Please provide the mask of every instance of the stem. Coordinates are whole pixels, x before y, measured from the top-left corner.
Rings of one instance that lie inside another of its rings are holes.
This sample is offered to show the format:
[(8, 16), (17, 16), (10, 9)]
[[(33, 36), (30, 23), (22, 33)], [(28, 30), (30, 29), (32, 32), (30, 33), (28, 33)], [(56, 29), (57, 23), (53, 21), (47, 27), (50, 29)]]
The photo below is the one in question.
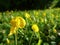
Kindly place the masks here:
[(15, 38), (15, 45), (17, 45), (17, 33), (16, 31)]
[(34, 34), (34, 32), (31, 36), (29, 44), (30, 45), (32, 38)]
[(37, 45), (41, 45), (42, 41), (39, 33), (38, 31), (38, 37), (39, 39)]

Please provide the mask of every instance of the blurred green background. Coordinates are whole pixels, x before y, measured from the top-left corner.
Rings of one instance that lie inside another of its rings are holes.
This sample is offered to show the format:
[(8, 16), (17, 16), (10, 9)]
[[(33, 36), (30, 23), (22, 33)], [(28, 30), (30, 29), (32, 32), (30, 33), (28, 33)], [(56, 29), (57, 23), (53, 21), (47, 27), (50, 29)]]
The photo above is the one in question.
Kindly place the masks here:
[(60, 7), (60, 0), (0, 0), (0, 11), (11, 10), (16, 10), (14, 9), (19, 10), (26, 10), (39, 9), (43, 9), (56, 7)]
[[(22, 11), (6, 11), (2, 13), (1, 11), (0, 14), (0, 45), (15, 45), (16, 41), (15, 43), (15, 35), (13, 35), (9, 37), (8, 35), (10, 31), (11, 26), (10, 21), (13, 17), (15, 17), (19, 16), (24, 18), (26, 22), (26, 26), (22, 29), (18, 29), (17, 40), (17, 45), (60, 45), (60, 8), (55, 8), (53, 9), (39, 10), (30, 10), (26, 11), (28, 10)], [(37, 33), (33, 33), (35, 32), (31, 29), (32, 25), (33, 24), (37, 24), (39, 28), (39, 34)], [(24, 15), (26, 15), (25, 13), (27, 13), (27, 17), (29, 14), (30, 16), (30, 18), (28, 18)], [(40, 41), (39, 39), (40, 36)], [(42, 43), (41, 41), (42, 39)]]
[[(0, 45), (60, 45), (60, 0), (0, 0)], [(18, 29), (17, 33), (18, 32), (18, 34), (16, 36), (15, 38), (15, 35), (13, 35), (9, 37), (8, 36), (8, 35), (10, 31), (11, 26), (10, 21), (13, 17), (16, 17), (19, 16), (25, 19), (26, 23), (26, 26), (22, 29)], [(37, 24), (39, 28), (39, 33), (35, 33), (31, 28), (32, 24)], [(25, 15), (27, 14), (27, 17), (29, 14), (30, 18), (27, 18)], [(17, 43), (15, 39), (17, 38)]]

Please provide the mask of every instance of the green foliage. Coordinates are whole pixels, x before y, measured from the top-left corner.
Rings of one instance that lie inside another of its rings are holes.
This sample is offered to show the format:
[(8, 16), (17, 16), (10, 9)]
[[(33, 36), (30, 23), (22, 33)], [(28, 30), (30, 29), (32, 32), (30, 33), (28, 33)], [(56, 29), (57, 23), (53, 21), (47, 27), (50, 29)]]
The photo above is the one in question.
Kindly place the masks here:
[[(10, 11), (10, 12), (9, 11), (3, 12), (3, 13), (0, 13), (0, 45), (14, 45), (15, 44), (15, 36), (14, 35), (10, 36), (9, 38), (8, 35), (10, 31), (10, 28), (11, 28), (11, 24), (10, 24), (10, 21), (13, 17), (20, 16), (23, 17), (25, 20), (26, 21), (26, 26), (23, 29), (18, 29), (18, 31), (17, 31), (17, 45), (52, 45), (52, 42), (53, 42), (53, 44), (57, 43), (57, 44), (60, 43), (60, 34), (59, 34), (60, 33), (60, 8), (57, 8), (57, 9), (47, 9), (48, 10)], [(32, 24), (37, 24), (39, 28), (39, 33), (36, 33), (31, 29)], [(25, 17), (25, 13), (28, 13), (30, 15), (30, 18), (27, 18)], [(9, 42), (9, 41), (11, 41)], [(54, 43), (54, 42), (56, 42)], [(31, 19), (30, 19), (31, 18)]]

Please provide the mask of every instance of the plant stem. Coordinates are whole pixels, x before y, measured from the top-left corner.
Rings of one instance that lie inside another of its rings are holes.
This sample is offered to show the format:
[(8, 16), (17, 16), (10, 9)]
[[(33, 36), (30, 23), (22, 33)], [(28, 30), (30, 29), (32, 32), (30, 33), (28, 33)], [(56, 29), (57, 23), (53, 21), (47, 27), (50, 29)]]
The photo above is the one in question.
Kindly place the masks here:
[(17, 45), (17, 33), (16, 31), (15, 38), (15, 45)]
[(31, 36), (29, 44), (30, 45), (32, 38), (34, 34), (34, 32)]

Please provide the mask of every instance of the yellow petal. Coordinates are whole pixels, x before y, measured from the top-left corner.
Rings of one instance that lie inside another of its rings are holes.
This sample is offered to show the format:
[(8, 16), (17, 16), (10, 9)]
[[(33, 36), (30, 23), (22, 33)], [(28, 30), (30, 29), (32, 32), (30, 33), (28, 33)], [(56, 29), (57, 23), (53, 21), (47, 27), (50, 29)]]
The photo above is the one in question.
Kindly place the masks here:
[(18, 18), (20, 19), (20, 28), (24, 28), (25, 24), (26, 26), (26, 22), (22, 17)]
[(10, 22), (13, 27), (18, 27), (20, 23), (19, 17), (16, 17), (12, 19), (11, 22)]
[(15, 27), (23, 28), (26, 24), (25, 20), (21, 17), (16, 17), (11, 20), (11, 24), (14, 28)]
[(10, 36), (16, 33), (17, 28), (15, 27), (11, 27), (10, 29), (10, 33), (7, 35)]

